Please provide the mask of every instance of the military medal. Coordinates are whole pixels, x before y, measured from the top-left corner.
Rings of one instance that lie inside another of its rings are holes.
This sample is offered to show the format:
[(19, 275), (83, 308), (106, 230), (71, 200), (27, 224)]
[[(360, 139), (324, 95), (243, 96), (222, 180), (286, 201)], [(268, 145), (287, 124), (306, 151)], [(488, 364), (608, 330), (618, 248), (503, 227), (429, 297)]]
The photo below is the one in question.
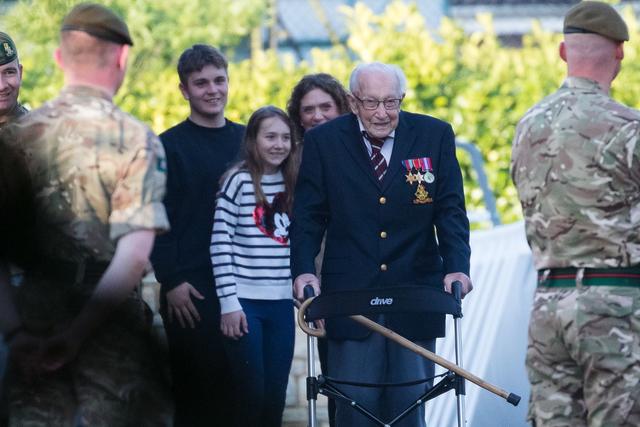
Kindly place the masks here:
[(411, 186), (417, 180), (416, 176), (412, 173), (412, 165), (410, 160), (403, 160), (402, 163), (405, 168), (407, 171), (406, 178), (406, 182), (410, 184)]
[(413, 159), (403, 160), (402, 163), (407, 171), (406, 178), (406, 182), (412, 185), (417, 182), (417, 188), (414, 194), (415, 197), (413, 201), (414, 204), (423, 204), (432, 203), (433, 201), (426, 188), (426, 184), (434, 183), (435, 177), (431, 170), (433, 170), (430, 158), (424, 157)]
[(427, 157), (420, 159), (422, 165), (424, 169), (423, 170), (425, 171), (423, 176), (426, 183), (432, 183), (435, 181), (435, 177), (433, 173), (432, 174), (433, 167), (432, 169), (431, 159)]
[(424, 178), (425, 182), (429, 183), (433, 183), (435, 179), (434, 175), (429, 171), (426, 171), (424, 175)]
[(413, 201), (414, 204), (421, 204), (432, 203), (432, 200), (433, 201), (425, 187), (425, 184), (422, 182), (420, 182), (416, 191), (414, 195), (416, 197)]

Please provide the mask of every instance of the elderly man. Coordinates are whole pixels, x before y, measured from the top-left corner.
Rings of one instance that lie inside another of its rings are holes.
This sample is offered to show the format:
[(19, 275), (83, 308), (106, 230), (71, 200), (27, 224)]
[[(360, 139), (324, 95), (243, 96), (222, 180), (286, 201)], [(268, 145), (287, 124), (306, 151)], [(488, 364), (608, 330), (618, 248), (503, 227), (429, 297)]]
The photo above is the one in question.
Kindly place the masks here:
[[(73, 8), (62, 23), (60, 41), (54, 57), (65, 75), (65, 86), (60, 95), (7, 129), (10, 141), (22, 154), (34, 193), (37, 238), (38, 264), (26, 268), (24, 281), (11, 298), (7, 297), (6, 275), (0, 274), (2, 293), (0, 327), (12, 351), (19, 351), (20, 357), (12, 358), (9, 370), (9, 395), (10, 425), (92, 426), (169, 425), (172, 408), (159, 363), (158, 347), (154, 345), (146, 311), (136, 289), (147, 266), (156, 231), (168, 229), (168, 222), (162, 202), (165, 187), (164, 154), (160, 141), (149, 128), (117, 108), (112, 101), (125, 76), (129, 47), (133, 44), (126, 24), (110, 10), (100, 5), (83, 3)], [(28, 347), (34, 337), (40, 337), (41, 345)]]
[(18, 101), (19, 92), (22, 80), (22, 66), (19, 61), (18, 54), (15, 44), (9, 35), (0, 31), (0, 128), (19, 117), (23, 116), (28, 111)]
[[(400, 106), (405, 93), (406, 79), (401, 70), (395, 66), (379, 63), (370, 63), (357, 66), (350, 78), (350, 104), (352, 113), (310, 130), (305, 134), (304, 153), (296, 190), (291, 239), (291, 257), (295, 296), (301, 298), (304, 285), (310, 284), (320, 293), (314, 262), (325, 231), (327, 236), (322, 271), (322, 292), (404, 285), (444, 286), (449, 291), (453, 280), (462, 281), (464, 295), (472, 289), (469, 273), (469, 224), (466, 216), (461, 174), (455, 154), (454, 134), (450, 125), (432, 117), (401, 111)], [(329, 319), (326, 326), (329, 339), (329, 376), (361, 382), (401, 382), (432, 376), (434, 368), (432, 363), (346, 319)], [(425, 391), (425, 384), (402, 389), (391, 388), (381, 391), (376, 389), (344, 387), (348, 393), (383, 419), (397, 415), (413, 397), (417, 397)], [(380, 321), (432, 351), (435, 347), (435, 338), (444, 334), (444, 319), (442, 315), (417, 314), (413, 315), (386, 315)], [(338, 426), (370, 426), (369, 420), (343, 403), (338, 403), (336, 419)], [(423, 406), (397, 425), (425, 426)]]
[(623, 57), (623, 43), (630, 38), (624, 21), (612, 7), (604, 3), (585, 1), (570, 9), (564, 19), (564, 41), (560, 43), (559, 56), (567, 63), (568, 76), (560, 88), (529, 110), (518, 124), (513, 144), (512, 173), (523, 208), (527, 236), (538, 272), (538, 283), (529, 328), (529, 343), (526, 362), (532, 387), (529, 418), (537, 426), (640, 426), (640, 215), (640, 113), (609, 98), (610, 85), (618, 73)]

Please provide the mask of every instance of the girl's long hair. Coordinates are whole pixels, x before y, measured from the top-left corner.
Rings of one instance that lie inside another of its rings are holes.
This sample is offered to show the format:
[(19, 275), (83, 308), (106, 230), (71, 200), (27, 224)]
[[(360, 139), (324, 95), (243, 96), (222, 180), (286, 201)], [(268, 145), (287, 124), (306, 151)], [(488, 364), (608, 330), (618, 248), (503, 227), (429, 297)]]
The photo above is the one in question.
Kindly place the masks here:
[(261, 179), (264, 173), (263, 164), (257, 149), (257, 138), (262, 122), (269, 118), (276, 117), (283, 121), (289, 128), (291, 132), (291, 148), (288, 156), (280, 166), (282, 172), (285, 188), (285, 196), (286, 194), (285, 206), (287, 213), (291, 214), (293, 202), (293, 194), (298, 172), (299, 162), (299, 157), (297, 154), (297, 145), (294, 140), (294, 129), (291, 121), (288, 115), (281, 109), (271, 105), (257, 109), (251, 116), (248, 122), (241, 150), (242, 160), (227, 171), (222, 178), (222, 182), (229, 176), (237, 170), (244, 169), (248, 171), (251, 177), (254, 188), (255, 199), (257, 204), (263, 204), (267, 202), (264, 192), (261, 185)]

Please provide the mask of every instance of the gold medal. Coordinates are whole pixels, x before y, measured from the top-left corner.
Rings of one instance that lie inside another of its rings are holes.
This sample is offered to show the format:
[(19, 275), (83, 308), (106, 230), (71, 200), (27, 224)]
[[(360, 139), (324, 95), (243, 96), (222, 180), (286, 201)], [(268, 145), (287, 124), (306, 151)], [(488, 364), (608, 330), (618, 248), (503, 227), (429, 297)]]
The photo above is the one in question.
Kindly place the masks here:
[(416, 176), (410, 172), (408, 172), (406, 176), (406, 182), (407, 182), (412, 185), (413, 185), (414, 182), (416, 182)]

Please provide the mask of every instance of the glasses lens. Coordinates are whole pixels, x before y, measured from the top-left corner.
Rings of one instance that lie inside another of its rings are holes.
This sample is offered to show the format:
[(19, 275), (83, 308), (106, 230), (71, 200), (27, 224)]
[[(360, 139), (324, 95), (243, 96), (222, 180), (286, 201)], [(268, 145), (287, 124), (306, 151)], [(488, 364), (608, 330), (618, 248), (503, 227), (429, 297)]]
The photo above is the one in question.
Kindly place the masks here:
[(373, 110), (377, 109), (381, 102), (386, 110), (390, 110), (398, 108), (400, 103), (400, 99), (388, 99), (381, 101), (370, 99), (360, 99), (358, 98), (361, 102), (364, 108), (368, 110)]
[(388, 99), (383, 102), (385, 109), (387, 109), (389, 110), (397, 108), (399, 104), (399, 100), (397, 99)]
[(373, 110), (377, 108), (378, 104), (379, 104), (377, 100), (366, 99), (364, 100), (363, 101), (363, 105), (366, 109)]

